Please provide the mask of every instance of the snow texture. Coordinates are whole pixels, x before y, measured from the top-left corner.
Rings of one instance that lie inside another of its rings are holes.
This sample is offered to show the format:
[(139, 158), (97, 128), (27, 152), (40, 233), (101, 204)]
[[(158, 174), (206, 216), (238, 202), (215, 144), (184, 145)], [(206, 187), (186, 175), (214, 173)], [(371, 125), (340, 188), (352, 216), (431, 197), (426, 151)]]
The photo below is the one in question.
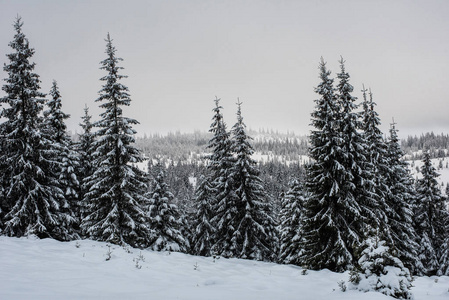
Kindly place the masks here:
[[(377, 292), (341, 291), (336, 282), (348, 279), (348, 273), (334, 273), (327, 270), (317, 271), (307, 271), (307, 275), (302, 275), (302, 269), (295, 266), (236, 259), (218, 259), (192, 256), (179, 253), (159, 252), (129, 248), (125, 249), (114, 245), (109, 248), (112, 252), (110, 260), (106, 261), (108, 248), (106, 243), (87, 240), (67, 242), (59, 242), (51, 239), (13, 238), (0, 236), (0, 299), (4, 300), (95, 299), (121, 300), (125, 299), (206, 300), (235, 299), (255, 300), (324, 299), (366, 300), (393, 299)], [(413, 283), (412, 292), (416, 300), (437, 300), (448, 299), (449, 277), (418, 277)]]

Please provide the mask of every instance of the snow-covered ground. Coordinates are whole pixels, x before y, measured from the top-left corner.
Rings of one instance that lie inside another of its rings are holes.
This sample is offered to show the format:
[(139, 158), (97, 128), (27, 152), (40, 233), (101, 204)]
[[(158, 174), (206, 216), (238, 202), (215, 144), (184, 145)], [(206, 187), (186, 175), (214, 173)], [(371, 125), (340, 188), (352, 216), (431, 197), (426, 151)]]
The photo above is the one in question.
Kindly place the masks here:
[[(343, 280), (347, 282), (348, 273), (340, 274), (327, 271), (308, 271), (306, 275), (302, 275), (302, 269), (294, 266), (235, 259), (218, 259), (198, 257), (177, 253), (157, 252), (123, 248), (113, 245), (109, 247), (104, 243), (85, 240), (64, 243), (49, 239), (41, 240), (30, 238), (11, 238), (0, 236), (0, 299), (5, 300), (31, 299), (35, 300), (66, 299), (121, 299), (160, 299), (169, 300), (173, 299), (212, 300), (217, 299), (236, 300), (243, 299), (247, 300), (318, 299), (343, 299), (348, 300), (391, 299), (377, 292), (364, 293), (356, 291), (341, 292), (336, 282)], [(412, 291), (416, 300), (427, 299), (449, 299), (449, 277), (421, 277), (415, 279)]]
[[(442, 188), (443, 195), (445, 195), (445, 192), (446, 186), (449, 182), (449, 157), (446, 157), (442, 158), (437, 158), (431, 159), (432, 164), (435, 168), (437, 172), (440, 176), (436, 179), (440, 183), (440, 187)], [(408, 161), (411, 172), (411, 174), (414, 179), (422, 177), (421, 173), (416, 169), (420, 169), (423, 164), (423, 160), (416, 160), (414, 161)]]

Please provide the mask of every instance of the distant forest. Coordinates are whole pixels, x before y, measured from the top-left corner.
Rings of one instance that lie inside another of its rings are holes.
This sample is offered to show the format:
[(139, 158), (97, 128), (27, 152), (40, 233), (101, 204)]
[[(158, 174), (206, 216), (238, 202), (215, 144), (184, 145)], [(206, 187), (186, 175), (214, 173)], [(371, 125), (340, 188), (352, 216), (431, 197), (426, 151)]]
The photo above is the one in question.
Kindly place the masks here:
[[(136, 145), (146, 157), (170, 158), (176, 161), (183, 161), (200, 159), (201, 155), (205, 153), (207, 145), (213, 134), (206, 132), (196, 131), (193, 133), (182, 133), (178, 132), (165, 135), (156, 134), (148, 135), (136, 138)], [(255, 151), (263, 155), (271, 155), (277, 157), (281, 157), (287, 161), (297, 161), (299, 155), (307, 155), (307, 146), (308, 148), (307, 136), (297, 135), (293, 133), (281, 133), (271, 130), (267, 131), (263, 130), (248, 130), (248, 135), (253, 138), (252, 144)]]
[[(208, 152), (207, 145), (213, 134), (206, 132), (197, 131), (193, 133), (170, 133), (166, 135), (154, 134), (136, 138), (136, 145), (141, 151), (145, 158), (149, 159), (149, 172), (156, 160), (166, 166), (167, 182), (174, 195), (174, 202), (182, 209), (189, 211), (195, 188), (195, 180), (205, 173), (204, 161)], [(307, 137), (296, 135), (292, 133), (281, 133), (271, 130), (248, 130), (248, 134), (253, 138), (252, 144), (257, 155), (263, 156), (263, 161), (259, 161), (260, 176), (265, 184), (265, 188), (275, 203), (274, 206), (277, 212), (280, 208), (280, 200), (293, 180), (304, 175), (304, 164), (308, 163), (308, 160), (300, 158), (307, 155)]]
[[(189, 211), (196, 183), (188, 178), (198, 178), (205, 173), (204, 162), (205, 156), (208, 151), (207, 146), (212, 134), (208, 132), (195, 131), (194, 133), (185, 133), (177, 132), (164, 135), (158, 134), (147, 135), (136, 138), (136, 145), (147, 159), (150, 159), (150, 163), (157, 159), (166, 166), (167, 182), (174, 195), (174, 201), (180, 208)], [(274, 201), (274, 207), (277, 212), (280, 208), (280, 200), (289, 187), (289, 183), (293, 180), (304, 175), (304, 167), (309, 161), (303, 157), (307, 155), (308, 145), (308, 137), (303, 135), (297, 135), (293, 133), (282, 133), (272, 130), (248, 130), (248, 134), (253, 138), (252, 144), (257, 155), (262, 155), (265, 159), (259, 162), (261, 176), (267, 191)], [(410, 136), (401, 141), (401, 147), (406, 154), (406, 158), (412, 160), (422, 160), (422, 150), (429, 150), (430, 156), (434, 158), (446, 157), (449, 149), (449, 134), (436, 134), (432, 132), (422, 134), (418, 136)]]
[[(201, 160), (201, 156), (205, 153), (208, 142), (212, 136), (209, 132), (196, 131), (193, 133), (182, 133), (178, 132), (165, 135), (157, 134), (147, 135), (136, 139), (136, 145), (146, 157), (172, 158), (175, 161), (184, 161)], [(282, 133), (272, 130), (248, 130), (248, 134), (254, 139), (252, 144), (256, 152), (263, 155), (268, 155), (276, 161), (298, 161), (298, 157), (307, 155), (308, 141), (308, 137), (304, 135), (297, 135), (293, 133)], [(439, 158), (447, 156), (449, 148), (449, 134), (436, 134), (433, 132), (428, 132), (420, 135), (409, 136), (405, 139), (401, 139), (401, 147), (408, 157), (407, 158), (414, 160), (422, 160), (422, 150), (429, 150), (430, 154), (432, 158)]]

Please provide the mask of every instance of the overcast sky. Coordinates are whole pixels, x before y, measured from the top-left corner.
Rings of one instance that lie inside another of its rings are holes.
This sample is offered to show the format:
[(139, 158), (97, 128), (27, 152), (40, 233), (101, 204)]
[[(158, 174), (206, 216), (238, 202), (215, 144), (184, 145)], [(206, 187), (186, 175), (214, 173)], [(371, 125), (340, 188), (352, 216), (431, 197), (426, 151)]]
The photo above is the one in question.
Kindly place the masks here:
[[(335, 76), (339, 71), (338, 59), (343, 56), (355, 90), (354, 95), (361, 99), (362, 84), (372, 89), (385, 133), (393, 117), (402, 136), (429, 131), (449, 133), (449, 1), (389, 1), (247, 1), (243, 0), (233, 1), (147, 1), (59, 1), (8, 1), (0, 0), (0, 64), (8, 63), (5, 55), (13, 50), (8, 45), (14, 34), (12, 24), (18, 14), (24, 22), (23, 30), (35, 51), (36, 73), (40, 75), (42, 91), (48, 93), (53, 79), (57, 80), (63, 97), (63, 109), (72, 116), (67, 123), (70, 130), (81, 132), (78, 126), (85, 104), (90, 107), (94, 119), (98, 119), (99, 103), (95, 102), (102, 84), (98, 79), (106, 74), (99, 69), (101, 60), (105, 59), (105, 37), (109, 31), (117, 50), (117, 56), (124, 58), (122, 74), (130, 76), (122, 82), (130, 89), (132, 104), (125, 111), (126, 116), (137, 119), (141, 124), (136, 127), (138, 134), (174, 131), (191, 132), (196, 129), (206, 131), (210, 126), (215, 95), (221, 98), (226, 122), (230, 128), (235, 122), (237, 96), (243, 102), (242, 111), (246, 125), (252, 129), (267, 128), (304, 134), (309, 133), (310, 113), (314, 110), (315, 88), (319, 83), (318, 63), (322, 55)], [(0, 78), (6, 78), (6, 72), (0, 71)]]

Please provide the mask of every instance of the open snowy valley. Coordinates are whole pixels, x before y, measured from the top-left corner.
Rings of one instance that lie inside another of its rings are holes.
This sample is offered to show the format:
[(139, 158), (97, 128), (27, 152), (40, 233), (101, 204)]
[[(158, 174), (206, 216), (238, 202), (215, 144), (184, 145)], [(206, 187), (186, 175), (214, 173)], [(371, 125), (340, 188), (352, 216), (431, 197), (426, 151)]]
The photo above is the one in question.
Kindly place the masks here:
[[(219, 299), (247, 300), (328, 299), (362, 300), (391, 298), (377, 292), (341, 291), (338, 282), (348, 281), (349, 273), (334, 273), (327, 270), (317, 271), (308, 271), (303, 276), (303, 269), (296, 266), (237, 259), (231, 259), (193, 256), (174, 252), (159, 252), (120, 247), (115, 245), (87, 240), (60, 242), (50, 239), (16, 238), (0, 236), (0, 299), (4, 300), (99, 299), (117, 300), (122, 299), (206, 300)], [(449, 299), (449, 276), (440, 277), (415, 277), (411, 290), (416, 300), (426, 300)]]

